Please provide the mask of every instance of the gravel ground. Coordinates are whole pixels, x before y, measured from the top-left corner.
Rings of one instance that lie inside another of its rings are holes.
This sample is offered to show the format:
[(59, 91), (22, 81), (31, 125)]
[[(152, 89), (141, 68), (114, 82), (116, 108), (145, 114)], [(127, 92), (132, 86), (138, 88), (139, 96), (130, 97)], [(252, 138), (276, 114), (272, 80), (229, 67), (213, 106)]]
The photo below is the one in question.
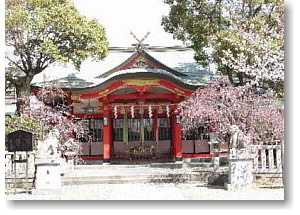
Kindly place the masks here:
[(282, 188), (273, 189), (261, 188), (255, 188), (242, 191), (233, 192), (225, 190), (221, 187), (208, 187), (203, 184), (128, 184), (92, 184), (88, 185), (81, 185), (63, 186), (61, 194), (44, 194), (46, 195), (36, 194), (33, 195), (29, 194), (6, 194), (6, 199), (9, 200), (284, 200), (284, 189)]

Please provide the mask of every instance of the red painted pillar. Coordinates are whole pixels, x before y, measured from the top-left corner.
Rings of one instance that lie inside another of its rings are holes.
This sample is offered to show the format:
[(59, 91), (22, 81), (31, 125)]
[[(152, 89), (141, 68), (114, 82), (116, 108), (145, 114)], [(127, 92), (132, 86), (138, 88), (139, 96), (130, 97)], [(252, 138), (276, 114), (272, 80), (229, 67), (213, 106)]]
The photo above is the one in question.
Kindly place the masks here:
[(112, 138), (112, 130), (113, 128), (112, 121), (109, 114), (109, 110), (104, 110), (103, 117), (103, 123), (104, 121), (103, 128), (103, 163), (110, 163), (111, 159)]
[(157, 110), (154, 110), (153, 113), (153, 123), (154, 137), (153, 137), (156, 142), (158, 141), (158, 115)]
[(176, 120), (176, 114), (171, 114), (171, 128), (172, 134), (173, 156), (175, 159), (175, 161), (182, 161), (182, 149), (181, 132), (181, 127), (180, 123), (177, 123)]

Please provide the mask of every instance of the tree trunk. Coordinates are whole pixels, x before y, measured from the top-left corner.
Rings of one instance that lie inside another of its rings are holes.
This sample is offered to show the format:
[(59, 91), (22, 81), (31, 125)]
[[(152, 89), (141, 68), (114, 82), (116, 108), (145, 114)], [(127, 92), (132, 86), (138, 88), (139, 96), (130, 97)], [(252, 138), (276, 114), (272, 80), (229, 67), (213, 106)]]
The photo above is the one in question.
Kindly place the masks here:
[(237, 74), (239, 81), (239, 86), (243, 86), (245, 83), (244, 84), (245, 73), (239, 72)]
[(226, 70), (225, 74), (226, 73), (231, 84), (235, 85), (233, 78), (233, 74), (231, 69), (229, 67), (225, 67), (225, 72)]
[(23, 103), (24, 103), (22, 99), (25, 97), (29, 96), (31, 92), (31, 89), (30, 84), (33, 78), (33, 75), (26, 75), (25, 77), (21, 77), (19, 78), (17, 83), (16, 84), (16, 92), (17, 98), (16, 107), (16, 114), (20, 115), (20, 114), (22, 111), (22, 107)]

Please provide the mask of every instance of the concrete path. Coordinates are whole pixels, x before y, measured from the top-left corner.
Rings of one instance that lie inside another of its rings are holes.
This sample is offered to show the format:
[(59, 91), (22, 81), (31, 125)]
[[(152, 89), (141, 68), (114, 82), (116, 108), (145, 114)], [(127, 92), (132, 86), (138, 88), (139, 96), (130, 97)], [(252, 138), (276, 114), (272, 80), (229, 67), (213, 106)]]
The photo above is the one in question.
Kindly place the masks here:
[(121, 184), (117, 184), (113, 190), (112, 191), (109, 197), (110, 200), (184, 200), (184, 197), (180, 189), (171, 184), (166, 184), (162, 186), (158, 186), (143, 184), (137, 184), (134, 186), (128, 186)]
[(258, 188), (235, 192), (226, 191), (221, 187), (208, 187), (203, 184), (168, 184), (97, 184), (83, 185), (63, 186), (61, 194), (32, 195), (28, 194), (6, 195), (6, 199), (11, 200), (284, 200), (284, 189), (281, 188), (275, 189)]

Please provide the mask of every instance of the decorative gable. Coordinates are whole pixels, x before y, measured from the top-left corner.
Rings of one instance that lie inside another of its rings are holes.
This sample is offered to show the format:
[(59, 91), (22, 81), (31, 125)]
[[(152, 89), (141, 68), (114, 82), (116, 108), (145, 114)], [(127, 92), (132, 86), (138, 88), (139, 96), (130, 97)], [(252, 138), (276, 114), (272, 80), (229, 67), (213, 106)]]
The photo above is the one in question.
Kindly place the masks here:
[(138, 56), (130, 61), (125, 65), (118, 70), (122, 70), (134, 68), (144, 68), (159, 69), (159, 67), (148, 60), (148, 59), (141, 55), (138, 55)]
[(154, 68), (152, 66), (148, 64), (145, 60), (139, 59), (141, 60), (136, 60), (134, 64), (133, 64), (131, 68)]
[(124, 70), (134, 68), (143, 68), (160, 69), (171, 73), (177, 76), (181, 77), (186, 75), (166, 66), (148, 54), (143, 50), (138, 50), (130, 57), (125, 61), (116, 67), (109, 71), (103, 74), (96, 77), (97, 78), (104, 78), (112, 74), (121, 70)]

